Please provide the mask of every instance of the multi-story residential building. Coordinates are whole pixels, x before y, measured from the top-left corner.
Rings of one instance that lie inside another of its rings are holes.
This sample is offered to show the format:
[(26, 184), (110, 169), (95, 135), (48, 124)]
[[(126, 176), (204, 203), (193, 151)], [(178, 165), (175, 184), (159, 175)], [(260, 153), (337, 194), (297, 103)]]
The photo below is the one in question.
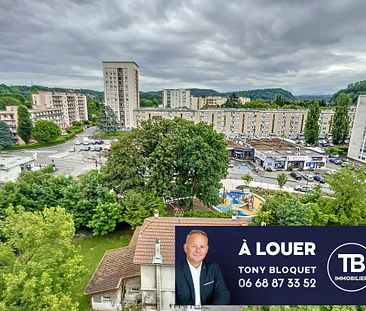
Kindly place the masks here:
[[(37, 94), (32, 94), (32, 105), (33, 111), (43, 111), (45, 112), (52, 109), (55, 114), (58, 114), (57, 110), (62, 112), (63, 116), (62, 118), (56, 117), (56, 115), (52, 116), (58, 121), (56, 123), (60, 122), (60, 127), (63, 128), (71, 126), (73, 121), (83, 121), (88, 120), (87, 105), (87, 101), (86, 96), (75, 93), (49, 92), (40, 92)], [(46, 116), (47, 114), (45, 113), (42, 115)]]
[[(199, 110), (179, 109), (150, 109), (145, 108), (135, 111), (135, 115), (134, 126), (139, 127), (142, 121), (150, 119), (157, 116), (168, 119), (172, 119), (175, 117), (180, 117), (192, 121), (196, 123), (203, 122), (210, 124), (219, 132), (223, 133), (228, 137), (258, 138), (275, 136), (293, 138), (297, 138), (303, 135), (308, 110), (304, 109), (292, 110), (294, 109), (270, 109), (266, 110), (254, 109), (203, 109)], [(321, 137), (329, 135), (332, 117), (334, 110), (322, 110), (320, 119)], [(349, 113), (352, 124), (354, 115), (353, 109)]]
[(192, 108), (191, 97), (190, 90), (186, 89), (163, 89), (163, 107), (166, 108), (176, 109), (183, 108)]
[(192, 109), (202, 109), (202, 107), (207, 106), (221, 106), (225, 103), (227, 99), (226, 97), (216, 96), (201, 96), (197, 97), (192, 97), (191, 100), (192, 106), (191, 104)]
[(139, 91), (139, 67), (135, 62), (129, 61), (125, 62), (103, 61), (104, 90), (105, 92), (105, 104), (110, 107), (115, 113), (119, 121), (122, 128), (129, 128), (133, 127), (133, 111), (140, 108)]
[(357, 105), (355, 113), (353, 126), (352, 129), (350, 142), (348, 152), (348, 157), (352, 158), (359, 161), (366, 163), (366, 95), (359, 95)]
[(19, 144), (20, 138), (17, 134), (18, 121), (17, 106), (5, 106), (5, 110), (3, 111), (0, 110), (0, 121), (1, 121), (5, 122), (8, 126), (13, 136), (14, 141)]
[(64, 113), (63, 113), (61, 109), (42, 109), (44, 110), (36, 109), (33, 109), (29, 110), (30, 117), (32, 121), (33, 124), (39, 120), (46, 120), (55, 122), (61, 129), (65, 129)]

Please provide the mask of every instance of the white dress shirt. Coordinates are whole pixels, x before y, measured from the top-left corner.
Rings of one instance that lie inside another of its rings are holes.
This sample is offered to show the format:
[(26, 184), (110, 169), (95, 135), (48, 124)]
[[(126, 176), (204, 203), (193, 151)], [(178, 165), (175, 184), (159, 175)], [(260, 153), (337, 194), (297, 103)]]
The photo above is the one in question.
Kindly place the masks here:
[(200, 293), (200, 276), (202, 264), (202, 261), (198, 268), (193, 267), (189, 262), (188, 260), (187, 260), (191, 273), (193, 281), (195, 294), (195, 306), (201, 306)]

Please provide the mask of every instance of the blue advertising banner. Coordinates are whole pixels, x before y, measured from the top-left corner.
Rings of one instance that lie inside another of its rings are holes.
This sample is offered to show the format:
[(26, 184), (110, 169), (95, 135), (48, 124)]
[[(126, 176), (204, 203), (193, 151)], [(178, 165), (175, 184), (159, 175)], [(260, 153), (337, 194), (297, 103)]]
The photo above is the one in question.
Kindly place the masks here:
[[(186, 262), (186, 254), (183, 248), (188, 233), (193, 229), (203, 230), (208, 236), (208, 251), (204, 260), (217, 263), (230, 293), (230, 305), (366, 305), (366, 274), (365, 267), (366, 245), (366, 227), (220, 227), (204, 226), (200, 227), (176, 226), (176, 284), (180, 284), (179, 279), (183, 275), (177, 275), (177, 266), (179, 262)], [(203, 285), (214, 283), (214, 277), (201, 286), (204, 292)]]

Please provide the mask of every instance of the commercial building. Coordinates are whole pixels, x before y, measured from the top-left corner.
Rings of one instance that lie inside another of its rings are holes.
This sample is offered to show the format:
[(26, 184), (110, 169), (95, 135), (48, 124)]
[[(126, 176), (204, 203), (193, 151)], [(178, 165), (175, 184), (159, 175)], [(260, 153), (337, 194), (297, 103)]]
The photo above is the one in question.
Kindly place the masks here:
[(53, 109), (61, 111), (63, 115), (63, 120), (60, 119), (59, 122), (63, 122), (61, 128), (71, 127), (73, 122), (85, 121), (88, 120), (87, 105), (87, 101), (86, 96), (80, 94), (74, 93), (50, 92), (45, 92), (41, 91), (36, 94), (32, 94), (32, 110), (45, 111)]
[(190, 90), (186, 89), (163, 89), (163, 108), (179, 109), (180, 108), (192, 108), (191, 97), (191, 95)]
[[(303, 135), (308, 111), (305, 109), (270, 109), (266, 110), (260, 109), (200, 109), (196, 110), (192, 109), (160, 109), (145, 108), (134, 111), (134, 126), (139, 127), (143, 121), (156, 117), (161, 117), (165, 119), (171, 119), (178, 117), (195, 122), (204, 122), (210, 124), (219, 132), (224, 133), (227, 138), (233, 138), (237, 137), (246, 138), (279, 137), (293, 138), (293, 139), (302, 137)], [(330, 135), (330, 130), (332, 119), (334, 114), (334, 110), (321, 110), (320, 123), (320, 137), (325, 137)], [(350, 109), (349, 113), (351, 125), (353, 122), (354, 114), (354, 110)]]
[(254, 139), (246, 142), (246, 146), (254, 149), (254, 163), (265, 169), (278, 170), (287, 170), (298, 169), (302, 170), (311, 169), (322, 168), (326, 167), (328, 157), (324, 154), (305, 148), (299, 146), (285, 140), (278, 138), (267, 138), (258, 140)]
[(357, 105), (355, 113), (354, 121), (351, 133), (351, 137), (348, 152), (348, 157), (366, 163), (366, 95), (359, 95)]
[(103, 61), (104, 90), (105, 96), (105, 104), (111, 108), (115, 113), (122, 128), (133, 128), (133, 111), (140, 108), (139, 91), (139, 67), (135, 62), (129, 61), (125, 62)]

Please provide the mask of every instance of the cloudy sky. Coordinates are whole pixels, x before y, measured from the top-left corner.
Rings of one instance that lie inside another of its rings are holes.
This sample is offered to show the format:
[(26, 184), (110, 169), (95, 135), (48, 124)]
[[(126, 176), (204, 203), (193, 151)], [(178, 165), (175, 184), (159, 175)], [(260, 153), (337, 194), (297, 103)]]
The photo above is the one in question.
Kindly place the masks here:
[(28, 85), (32, 84), (76, 88), (103, 89), (102, 60), (134, 60), (140, 67), (140, 87), (142, 91), (157, 90), (168, 87), (187, 87), (210, 88), (220, 91), (243, 90), (258, 88), (281, 87), (297, 94), (330, 94), (344, 87), (349, 83), (366, 79), (366, 0), (170, 0), (0, 0), (0, 83)]

